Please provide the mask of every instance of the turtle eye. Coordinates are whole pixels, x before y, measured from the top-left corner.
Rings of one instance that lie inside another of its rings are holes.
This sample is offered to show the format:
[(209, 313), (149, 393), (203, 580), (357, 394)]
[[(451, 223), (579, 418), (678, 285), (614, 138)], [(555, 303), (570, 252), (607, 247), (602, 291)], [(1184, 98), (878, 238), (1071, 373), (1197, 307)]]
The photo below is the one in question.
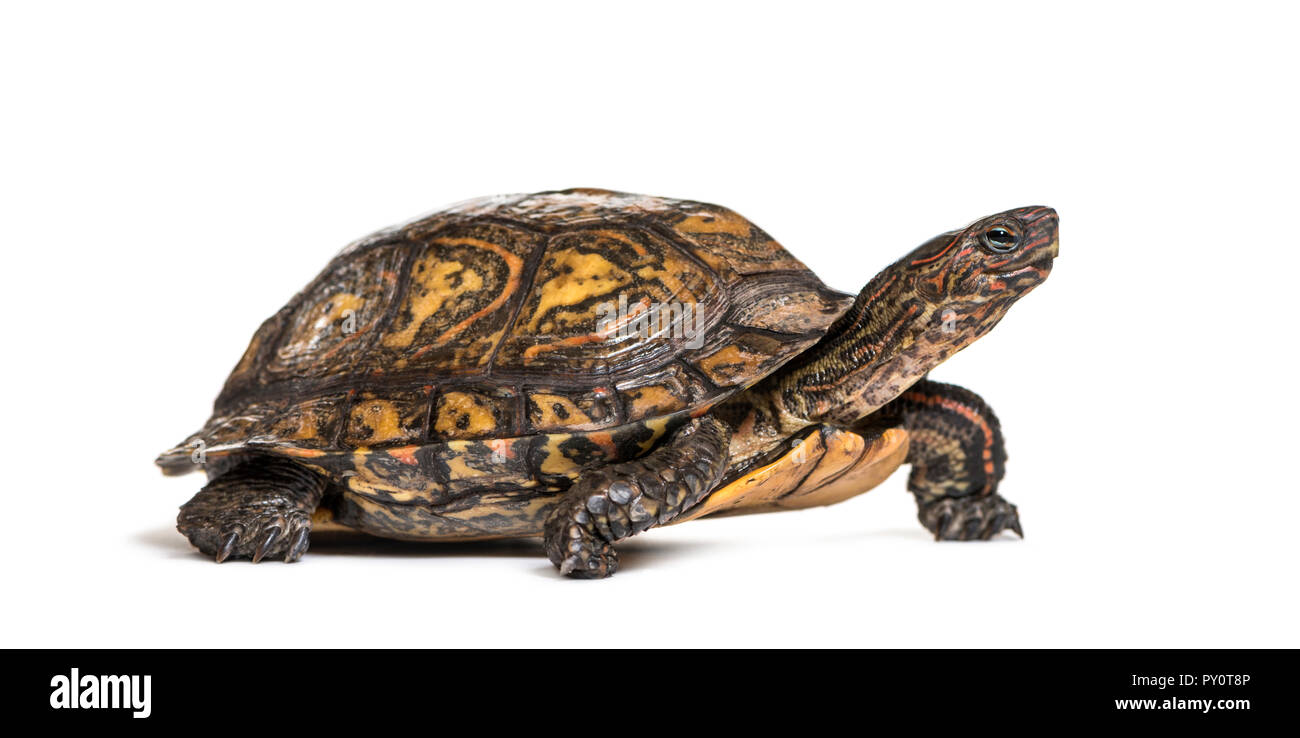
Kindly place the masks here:
[(1019, 246), (1020, 236), (1015, 228), (1006, 224), (1000, 224), (988, 228), (983, 235), (983, 240), (986, 246), (991, 250), (998, 253), (1007, 253), (1013, 251)]

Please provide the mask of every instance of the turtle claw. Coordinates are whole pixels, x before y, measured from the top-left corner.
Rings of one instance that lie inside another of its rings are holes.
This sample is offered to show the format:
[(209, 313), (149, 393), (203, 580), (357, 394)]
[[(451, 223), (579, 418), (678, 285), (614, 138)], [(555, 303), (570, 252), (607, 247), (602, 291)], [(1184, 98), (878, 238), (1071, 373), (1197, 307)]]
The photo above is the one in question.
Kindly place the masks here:
[(943, 540), (944, 531), (948, 530), (953, 517), (950, 511), (945, 509), (940, 511), (938, 515), (934, 520), (932, 525), (922, 521), (933, 533), (935, 542)]
[(220, 546), (215, 555), (215, 561), (219, 564), (225, 561), (232, 554), (239, 539), (239, 533), (236, 531), (230, 531), (224, 538)]
[(565, 559), (559, 566), (559, 572), (561, 576), (567, 576), (577, 569), (580, 562), (580, 559), (576, 556), (572, 556)]
[(282, 536), (282, 528), (278, 525), (273, 525), (267, 529), (266, 533), (261, 543), (259, 544), (252, 557), (252, 563), (259, 563), (279, 540)]
[(995, 493), (989, 495), (939, 499), (920, 508), (918, 517), (923, 525), (933, 533), (936, 541), (949, 540), (988, 540), (1005, 530), (1013, 531), (1023, 539), (1023, 534), (1016, 506), (1008, 502), (999, 495)]
[(300, 527), (297, 532), (292, 543), (288, 548), (283, 559), (285, 563), (292, 563), (298, 561), (306, 551), (309, 545), (309, 538), (310, 530), (306, 527)]

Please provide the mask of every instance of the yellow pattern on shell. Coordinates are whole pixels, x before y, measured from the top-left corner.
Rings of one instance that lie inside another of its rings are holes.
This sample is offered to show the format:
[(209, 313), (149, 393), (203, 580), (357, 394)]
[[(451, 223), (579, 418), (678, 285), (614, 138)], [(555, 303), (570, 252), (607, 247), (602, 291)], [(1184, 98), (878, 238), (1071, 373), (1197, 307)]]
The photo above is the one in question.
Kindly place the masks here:
[[(437, 252), (431, 252), (420, 260), (412, 273), (412, 285), (407, 304), (410, 311), (410, 321), (404, 329), (390, 333), (383, 338), (384, 345), (393, 348), (408, 346), (412, 343), (425, 321), (439, 311), (448, 300), (483, 288), (483, 279), (476, 271), (466, 268), (460, 261), (444, 261), (438, 258)], [(455, 276), (460, 276), (461, 283), (453, 285)]]
[(578, 465), (571, 459), (565, 456), (560, 448), (561, 444), (572, 437), (568, 434), (552, 434), (545, 437), (546, 441), (539, 469), (544, 474), (561, 476), (572, 476), (578, 471)]
[(539, 330), (542, 322), (553, 308), (576, 305), (591, 297), (610, 293), (630, 283), (632, 277), (601, 255), (573, 250), (563, 250), (553, 256), (554, 263), (560, 274), (541, 285), (538, 304), (526, 326), (531, 331)]
[(573, 428), (589, 425), (593, 423), (592, 419), (569, 398), (562, 395), (543, 393), (535, 393), (529, 396), (530, 402), (535, 406), (538, 412), (537, 417), (532, 420), (534, 427), (541, 429)]
[(496, 420), (490, 408), (484, 406), (478, 398), (466, 392), (447, 392), (438, 401), (437, 415), (434, 427), (435, 432), (446, 437), (469, 437), (486, 435), (496, 429)]
[(377, 444), (410, 438), (411, 433), (402, 426), (400, 415), (392, 402), (378, 399), (359, 402), (351, 411), (350, 423), (354, 428), (367, 427), (371, 429), (371, 433), (367, 437), (368, 443)]
[(663, 436), (667, 428), (667, 424), (669, 420), (668, 415), (663, 417), (649, 418), (644, 421), (644, 426), (648, 429), (652, 431), (652, 436), (645, 441), (638, 444), (642, 453), (648, 452)]
[(676, 230), (686, 233), (711, 234), (716, 234), (720, 233), (745, 238), (751, 237), (752, 231), (752, 226), (749, 221), (735, 213), (720, 209), (708, 215), (696, 215), (688, 217), (675, 225)]

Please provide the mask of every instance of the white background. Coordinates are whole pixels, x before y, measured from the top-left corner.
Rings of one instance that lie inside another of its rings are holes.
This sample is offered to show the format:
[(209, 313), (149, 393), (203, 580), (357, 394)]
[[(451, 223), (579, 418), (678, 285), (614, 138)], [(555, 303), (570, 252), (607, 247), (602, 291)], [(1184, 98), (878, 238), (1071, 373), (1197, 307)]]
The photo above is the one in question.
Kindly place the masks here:
[[(1295, 537), (1300, 509), (1294, 362), (1298, 193), (1296, 11), (1282, 4), (1086, 3), (1065, 11), (1043, 3), (656, 3), (212, 4), (207, 11), (172, 3), (6, 5), (0, 16), (0, 212), (4, 283), (1, 646), (342, 646), (722, 645), (915, 646), (1298, 646)], [(830, 509), (703, 522), (652, 532), (624, 545), (624, 570), (603, 583), (559, 579), (534, 542), (457, 545), (317, 543), (301, 564), (211, 564), (172, 529), (176, 510), (202, 483), (198, 476), (164, 480), (151, 460), (197, 427), (253, 331), (352, 238), (465, 197), (587, 185), (723, 203), (756, 221), (834, 286), (854, 292), (878, 270), (929, 236), (1007, 207), (1047, 203), (1062, 214), (1061, 254), (1052, 277), (991, 334), (934, 373), (982, 393), (1001, 415), (1011, 454), (1003, 495), (1020, 505), (1027, 540), (935, 545), (920, 528), (901, 473), (868, 495)]]

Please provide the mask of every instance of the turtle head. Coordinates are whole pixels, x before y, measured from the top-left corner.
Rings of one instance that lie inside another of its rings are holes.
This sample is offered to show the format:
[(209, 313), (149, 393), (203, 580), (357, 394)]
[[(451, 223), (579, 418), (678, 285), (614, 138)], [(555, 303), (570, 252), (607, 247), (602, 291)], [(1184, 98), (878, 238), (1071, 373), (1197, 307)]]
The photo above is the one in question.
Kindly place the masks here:
[(1013, 303), (1046, 279), (1058, 250), (1057, 215), (1050, 207), (1025, 207), (983, 218), (960, 230), (948, 232), (928, 241), (880, 273), (863, 289), (852, 307), (839, 319), (822, 342), (790, 364), (776, 381), (780, 389), (773, 402), (791, 422), (828, 422), (850, 426), (878, 410), (942, 362), (989, 331), (1005, 315)]
[(947, 335), (945, 342), (959, 348), (986, 334), (1006, 313), (1012, 304), (1046, 279), (1058, 252), (1058, 216), (1052, 208), (1036, 206), (1010, 210), (978, 220), (963, 229), (943, 234), (921, 245), (901, 262), (919, 296), (934, 307), (932, 327)]

